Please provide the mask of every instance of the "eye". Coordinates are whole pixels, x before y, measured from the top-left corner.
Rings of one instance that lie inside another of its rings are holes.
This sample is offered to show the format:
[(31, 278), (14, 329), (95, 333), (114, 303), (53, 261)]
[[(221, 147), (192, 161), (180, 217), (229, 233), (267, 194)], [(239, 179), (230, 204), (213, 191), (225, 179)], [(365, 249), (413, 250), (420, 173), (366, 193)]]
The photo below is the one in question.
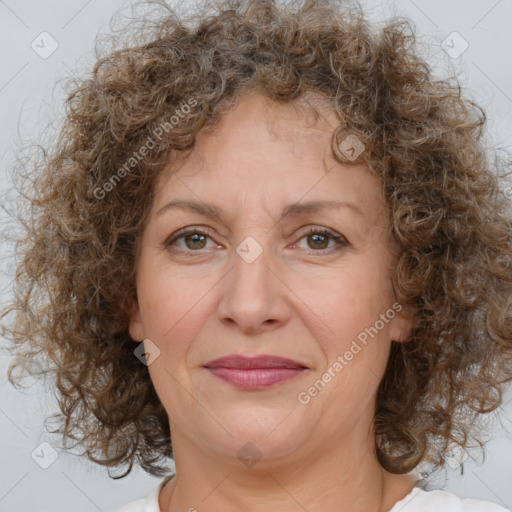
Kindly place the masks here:
[[(188, 227), (180, 230), (170, 236), (164, 243), (165, 249), (170, 249), (173, 245), (183, 252), (198, 252), (207, 247), (208, 239), (212, 240), (209, 229), (193, 227)], [(312, 249), (311, 253), (316, 253), (332, 249), (336, 250), (350, 245), (345, 237), (326, 228), (311, 228), (307, 233), (300, 238), (300, 240), (306, 239), (309, 248)], [(179, 244), (178, 242), (183, 242), (184, 246)], [(219, 248), (219, 245), (214, 246)], [(297, 242), (294, 247), (298, 245)]]
[[(326, 228), (311, 228), (306, 235), (303, 235), (300, 240), (306, 239), (309, 248), (314, 249), (312, 252), (318, 252), (335, 248), (336, 251), (342, 247), (347, 247), (349, 244), (345, 237)], [(329, 243), (331, 244), (329, 248)]]
[[(196, 252), (206, 247), (208, 238), (211, 238), (208, 229), (201, 229), (194, 227), (188, 227), (190, 228), (185, 228), (171, 235), (164, 243), (165, 248), (169, 249), (173, 245), (177, 245), (179, 250)], [(176, 242), (183, 241), (185, 246), (180, 247)]]

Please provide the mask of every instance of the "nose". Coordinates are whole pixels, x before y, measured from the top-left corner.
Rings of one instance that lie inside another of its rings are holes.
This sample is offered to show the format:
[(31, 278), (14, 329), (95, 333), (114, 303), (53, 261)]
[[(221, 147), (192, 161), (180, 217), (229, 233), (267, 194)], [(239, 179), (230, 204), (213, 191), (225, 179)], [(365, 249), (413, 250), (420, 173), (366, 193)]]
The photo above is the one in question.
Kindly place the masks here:
[(253, 240), (247, 245), (241, 244), (234, 256), (233, 268), (222, 281), (222, 296), (219, 302), (218, 311), (220, 321), (232, 327), (235, 326), (246, 334), (255, 334), (272, 330), (284, 325), (289, 319), (291, 315), (289, 296), (290, 291), (279, 272), (279, 263), (271, 255), (271, 250), (265, 249), (258, 255), (263, 248)]

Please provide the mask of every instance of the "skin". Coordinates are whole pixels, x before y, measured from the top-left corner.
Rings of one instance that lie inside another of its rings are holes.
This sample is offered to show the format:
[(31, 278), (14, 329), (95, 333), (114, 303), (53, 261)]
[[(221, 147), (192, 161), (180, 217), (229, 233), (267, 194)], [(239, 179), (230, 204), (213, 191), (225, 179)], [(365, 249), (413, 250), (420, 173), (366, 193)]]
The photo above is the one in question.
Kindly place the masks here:
[[(149, 366), (152, 382), (169, 416), (177, 474), (160, 492), (160, 511), (309, 511), (344, 510), (353, 512), (386, 511), (410, 492), (415, 482), (408, 476), (388, 474), (377, 462), (372, 429), (376, 393), (386, 365), (392, 341), (407, 342), (410, 330), (410, 316), (405, 308), (390, 320), (307, 405), (296, 398), (327, 371), (364, 329), (371, 326), (396, 303), (390, 279), (394, 263), (389, 247), (386, 210), (380, 183), (362, 167), (335, 162), (330, 148), (333, 129), (340, 123), (334, 112), (324, 108), (316, 121), (309, 109), (274, 103), (257, 93), (245, 94), (235, 108), (223, 116), (212, 133), (200, 132), (195, 147), (185, 160), (166, 168), (157, 182), (155, 199), (142, 236), (137, 269), (137, 302), (133, 307), (129, 333), (135, 341), (150, 339), (161, 351)], [(203, 367), (208, 361), (231, 354), (272, 354), (300, 361), (309, 367), (301, 375), (261, 391), (240, 390), (220, 379)], [(317, 200), (336, 200), (354, 205), (280, 217), (283, 206)], [(160, 209), (176, 198), (211, 204), (222, 210), (219, 219), (183, 209)], [(249, 236), (256, 240), (263, 252), (249, 264), (235, 250)], [(207, 238), (182, 237), (166, 247), (170, 235), (187, 226), (210, 230)], [(236, 455), (247, 442), (255, 446), (262, 458), (249, 468)], [(308, 235), (309, 228), (327, 228), (347, 241), (339, 246), (336, 238)]]

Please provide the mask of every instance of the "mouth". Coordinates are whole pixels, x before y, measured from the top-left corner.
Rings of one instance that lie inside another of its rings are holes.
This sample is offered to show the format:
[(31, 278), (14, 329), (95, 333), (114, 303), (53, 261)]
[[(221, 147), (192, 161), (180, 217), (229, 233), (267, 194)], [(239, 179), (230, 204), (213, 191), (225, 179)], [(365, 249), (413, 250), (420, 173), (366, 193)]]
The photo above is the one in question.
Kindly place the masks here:
[(267, 388), (296, 377), (308, 369), (308, 367), (300, 362), (289, 359), (276, 356), (266, 355), (254, 357), (249, 357), (234, 355), (214, 360), (203, 366), (210, 371), (214, 376), (219, 378), (239, 389), (248, 390), (259, 390)]

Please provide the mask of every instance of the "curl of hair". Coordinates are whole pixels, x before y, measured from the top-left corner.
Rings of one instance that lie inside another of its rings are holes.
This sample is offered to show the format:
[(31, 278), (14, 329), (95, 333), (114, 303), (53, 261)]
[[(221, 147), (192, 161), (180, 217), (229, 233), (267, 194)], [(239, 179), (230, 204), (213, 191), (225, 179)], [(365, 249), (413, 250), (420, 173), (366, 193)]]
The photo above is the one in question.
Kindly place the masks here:
[[(448, 443), (465, 447), (475, 435), (472, 428), (477, 416), (494, 410), (501, 404), (503, 387), (512, 377), (512, 232), (507, 200), (499, 181), (499, 165), (491, 160), (481, 143), (485, 114), (473, 101), (463, 98), (457, 82), (435, 79), (417, 50), (413, 26), (406, 19), (392, 18), (377, 32), (356, 6), (342, 8), (335, 2), (301, 1), (292, 9), (269, 0), (231, 1), (210, 5), (186, 18), (163, 8), (153, 22), (137, 21), (128, 43), (98, 59), (91, 74), (77, 83), (67, 98), (67, 115), (57, 142), (28, 174), (30, 185), (24, 195), (31, 205), (22, 212), (24, 234), (17, 242), (22, 259), (17, 267), (14, 298), (2, 314), (15, 313), (14, 324), (6, 329), (16, 358), (9, 370), (9, 379), (17, 386), (25, 373), (51, 375), (57, 387), (61, 416), (58, 432), (84, 446), (89, 459), (108, 467), (127, 466), (127, 475), (136, 461), (151, 475), (164, 475), (163, 460), (173, 455), (167, 415), (152, 385), (147, 367), (134, 356), (134, 343), (127, 330), (132, 301), (136, 299), (135, 267), (140, 237), (153, 197), (155, 182), (170, 154), (188, 154), (199, 130), (214, 126), (219, 117), (247, 91), (257, 90), (277, 102), (293, 102), (312, 92), (325, 99), (347, 128), (365, 139), (364, 161), (369, 171), (380, 178), (389, 212), (390, 239), (398, 260), (392, 283), (401, 303), (413, 307), (413, 330), (408, 343), (393, 343), (386, 372), (378, 392), (374, 424), (377, 455), (385, 470), (404, 474), (426, 460), (436, 467), (443, 466)], [(151, 138), (153, 147), (139, 160), (140, 150)], [(181, 118), (168, 130), (169, 125), (172, 114)], [(186, 115), (178, 115), (184, 104), (191, 106)]]

